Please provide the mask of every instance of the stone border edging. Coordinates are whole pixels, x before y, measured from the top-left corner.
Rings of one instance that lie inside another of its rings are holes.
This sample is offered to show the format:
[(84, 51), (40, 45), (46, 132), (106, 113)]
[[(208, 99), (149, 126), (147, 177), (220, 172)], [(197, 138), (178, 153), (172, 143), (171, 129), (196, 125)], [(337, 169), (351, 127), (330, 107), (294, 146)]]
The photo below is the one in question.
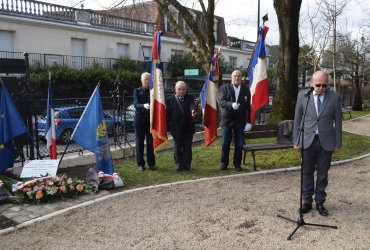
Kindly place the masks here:
[[(111, 194), (88, 201), (66, 208), (60, 210), (25, 222), (2, 230), (0, 230), (0, 235), (6, 234), (28, 226), (33, 224), (37, 222), (40, 222), (75, 209), (95, 204), (106, 200), (112, 198), (126, 194), (149, 189), (154, 188), (168, 187), (170, 186), (183, 184), (187, 183), (196, 182), (213, 179), (230, 178), (238, 177), (243, 176), (250, 176), (262, 174), (276, 173), (300, 170), (300, 166), (294, 166), (292, 167), (275, 169), (271, 170), (265, 170), (247, 173), (227, 175), (228, 176), (223, 176), (209, 177), (192, 180), (181, 181), (156, 185), (153, 185), (145, 187), (136, 188), (115, 193)], [(331, 166), (339, 165), (369, 157), (370, 153), (349, 159), (332, 162)]]

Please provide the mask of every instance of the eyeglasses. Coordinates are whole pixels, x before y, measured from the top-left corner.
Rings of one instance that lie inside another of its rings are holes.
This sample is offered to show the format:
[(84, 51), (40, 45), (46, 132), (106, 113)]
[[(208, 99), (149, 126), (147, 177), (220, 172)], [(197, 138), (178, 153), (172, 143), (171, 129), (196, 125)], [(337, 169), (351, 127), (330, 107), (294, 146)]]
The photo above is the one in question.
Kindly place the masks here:
[(316, 84), (314, 85), (318, 88), (321, 87), (325, 88), (329, 85), (325, 84)]

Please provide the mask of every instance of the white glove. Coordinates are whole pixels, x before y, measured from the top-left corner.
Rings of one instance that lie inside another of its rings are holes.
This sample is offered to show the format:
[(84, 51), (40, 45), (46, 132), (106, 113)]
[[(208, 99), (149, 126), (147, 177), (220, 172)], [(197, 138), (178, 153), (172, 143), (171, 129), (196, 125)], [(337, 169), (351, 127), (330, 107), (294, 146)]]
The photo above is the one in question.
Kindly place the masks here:
[(234, 110), (238, 110), (238, 109), (240, 105), (241, 104), (236, 103), (232, 103), (232, 107)]
[(246, 131), (246, 132), (251, 130), (252, 129), (252, 125), (249, 123), (247, 123), (245, 127), (244, 131)]
[(150, 108), (150, 104), (146, 103), (145, 102), (144, 107), (145, 109), (149, 110)]

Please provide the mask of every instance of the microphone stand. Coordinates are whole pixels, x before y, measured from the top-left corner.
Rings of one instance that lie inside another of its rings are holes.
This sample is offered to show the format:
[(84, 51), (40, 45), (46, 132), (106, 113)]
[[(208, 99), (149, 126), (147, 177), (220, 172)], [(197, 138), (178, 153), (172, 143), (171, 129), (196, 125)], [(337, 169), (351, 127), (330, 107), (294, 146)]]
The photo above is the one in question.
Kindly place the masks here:
[(302, 226), (306, 226), (304, 225), (311, 226), (327, 227), (330, 228), (337, 229), (337, 226), (325, 225), (320, 224), (306, 223), (304, 220), (302, 211), (303, 195), (303, 168), (304, 156), (303, 152), (304, 138), (304, 131), (305, 119), (308, 106), (310, 99), (311, 94), (307, 94), (307, 101), (305, 109), (302, 118), (301, 126), (300, 131), (300, 135), (302, 144), (301, 153), (301, 167), (300, 188), (300, 200), (299, 217), (296, 221), (290, 218), (283, 215), (278, 214), (277, 217), (282, 218), (292, 222), (296, 223), (297, 225), (293, 232), (288, 236), (287, 240), (291, 240), (294, 233)]

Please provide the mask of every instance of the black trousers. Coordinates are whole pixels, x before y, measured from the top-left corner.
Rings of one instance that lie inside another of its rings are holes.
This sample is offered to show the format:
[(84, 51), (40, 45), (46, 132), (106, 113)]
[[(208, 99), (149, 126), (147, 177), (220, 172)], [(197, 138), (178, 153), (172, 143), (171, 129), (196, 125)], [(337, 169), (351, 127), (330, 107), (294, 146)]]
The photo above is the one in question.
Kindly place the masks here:
[(150, 132), (149, 127), (145, 126), (147, 127), (135, 127), (135, 131), (136, 149), (136, 155), (137, 165), (140, 166), (145, 166), (144, 153), (144, 140), (146, 140), (147, 160), (148, 165), (151, 166), (155, 166), (155, 158), (153, 148), (153, 138)]
[(173, 137), (174, 141), (174, 157), (176, 165), (176, 166), (180, 166), (181, 168), (190, 169), (192, 160), (192, 147), (193, 133), (189, 132), (184, 132), (179, 136)]
[[(303, 203), (311, 204), (313, 200), (312, 196), (315, 194), (315, 200), (316, 204), (320, 203), (324, 203), (326, 199), (326, 194), (325, 190), (328, 184), (328, 173), (330, 166), (332, 158), (333, 151), (325, 151), (322, 147), (317, 135), (309, 148), (303, 150)], [(314, 179), (314, 174), (315, 170), (317, 172), (316, 185)]]

